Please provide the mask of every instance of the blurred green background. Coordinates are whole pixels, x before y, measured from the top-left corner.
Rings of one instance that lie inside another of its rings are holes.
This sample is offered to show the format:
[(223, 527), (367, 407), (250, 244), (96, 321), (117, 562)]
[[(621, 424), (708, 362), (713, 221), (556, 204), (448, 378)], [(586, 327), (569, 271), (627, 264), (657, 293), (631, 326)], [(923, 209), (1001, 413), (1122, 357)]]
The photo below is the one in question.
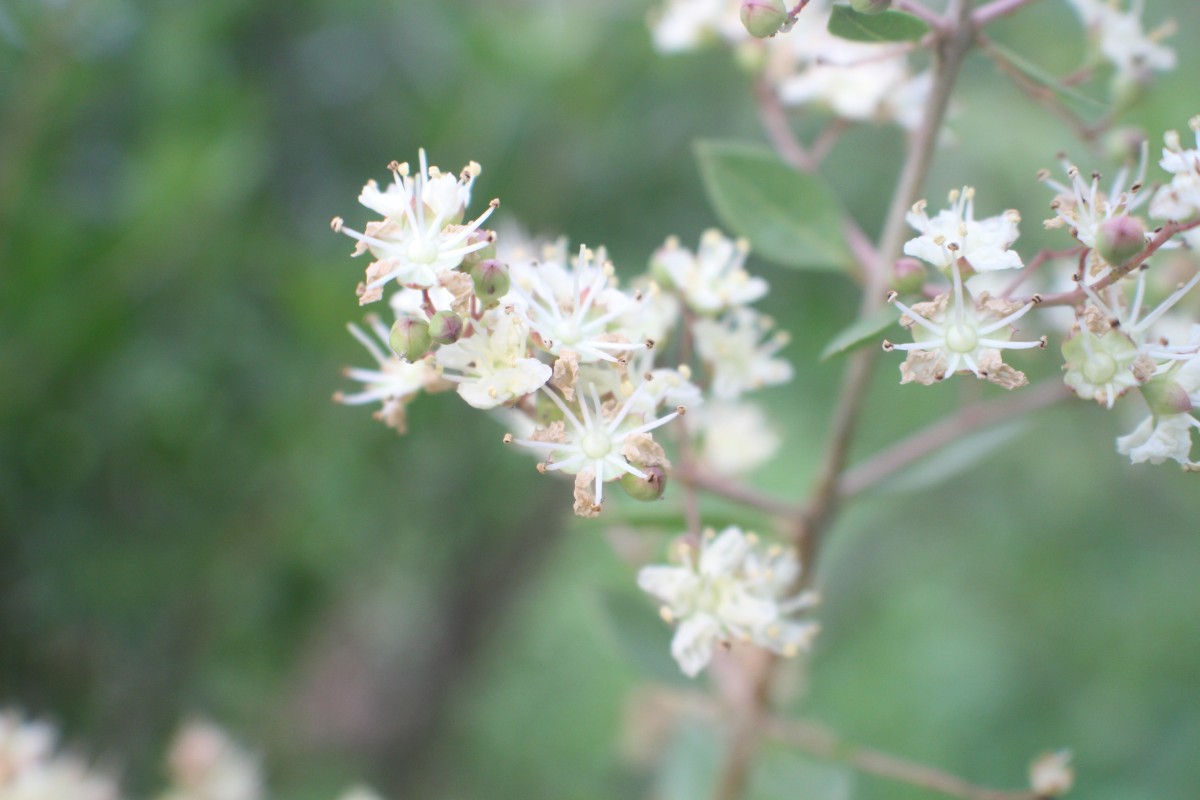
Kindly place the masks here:
[[(725, 51), (663, 59), (651, 52), (641, 1), (507, 0), (489, 2), (6, 0), (0, 6), (0, 701), (59, 720), (72, 743), (125, 768), (130, 793), (145, 796), (161, 784), (160, 757), (170, 731), (188, 713), (208, 714), (262, 751), (277, 797), (317, 800), (362, 777), (394, 798), (703, 798), (715, 733), (700, 726), (669, 732), (659, 770), (630, 733), (630, 694), (647, 676), (624, 630), (653, 615), (599, 527), (572, 523), (569, 490), (501, 447), (502, 428), (449, 395), (419, 399), (403, 439), (358, 410), (331, 404), (341, 365), (367, 363), (343, 325), (361, 316), (352, 290), (363, 267), (327, 226), (332, 215), (366, 219), (354, 200), (362, 183), (423, 146), (441, 167), (482, 162), (476, 209), (492, 196), (531, 232), (607, 246), (627, 275), (671, 232), (690, 242), (713, 223), (690, 151), (695, 136), (761, 138), (743, 78)], [(793, 706), (863, 744), (946, 767), (982, 783), (1020, 787), (1028, 760), (1047, 748), (1075, 749), (1081, 798), (1194, 798), (1200, 781), (1199, 495), (1195, 475), (1122, 463), (1111, 443), (1140, 417), (1078, 405), (1035, 415), (986, 461), (929, 488), (873, 494), (841, 520), (822, 568), (824, 632)], [(1023, 252), (1067, 240), (1039, 230), (1050, 197), (1032, 176), (1066, 149), (1088, 170), (1103, 163), (977, 57), (968, 64), (953, 131), (926, 189), (933, 199), (962, 182), (978, 186), (981, 215), (1016, 206), (1024, 214)], [(775, 287), (764, 306), (795, 332), (796, 382), (766, 393), (787, 444), (758, 480), (776, 492), (798, 494), (812, 474), (840, 366), (815, 357), (857, 306), (850, 281), (752, 263)], [(896, 362), (883, 359), (856, 458), (994, 388), (961, 381), (927, 390), (897, 386)], [(827, 172), (869, 230), (876, 231), (902, 151), (895, 130), (853, 129), (835, 150)], [(772, 748), (754, 785), (756, 798), (919, 798), (929, 796)], [(994, 34), (1058, 73), (1078, 65), (1083, 39), (1066, 3), (1046, 0)], [(1175, 37), (1181, 64), (1127, 114), (1153, 138), (1199, 112), (1197, 30)], [(1192, 12), (1192, 0), (1149, 0), (1149, 20)], [(1032, 374), (1055, 375), (1054, 353), (1016, 357)]]

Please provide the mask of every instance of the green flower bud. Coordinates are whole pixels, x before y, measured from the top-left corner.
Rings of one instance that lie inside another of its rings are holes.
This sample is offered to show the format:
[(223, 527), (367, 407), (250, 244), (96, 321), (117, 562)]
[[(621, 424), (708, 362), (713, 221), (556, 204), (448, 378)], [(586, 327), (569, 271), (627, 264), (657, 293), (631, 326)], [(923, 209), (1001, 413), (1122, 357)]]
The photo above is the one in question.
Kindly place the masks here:
[(644, 480), (630, 473), (624, 474), (620, 480), (621, 486), (631, 498), (641, 501), (652, 501), (661, 498), (665, 489), (666, 479), (666, 471), (660, 466), (639, 467), (648, 476)]
[(927, 277), (926, 269), (921, 262), (913, 258), (906, 257), (898, 260), (895, 265), (893, 273), (892, 287), (901, 294), (915, 294), (921, 292), (925, 284)]
[(740, 10), (740, 18), (747, 31), (756, 38), (766, 38), (775, 35), (788, 19), (788, 13), (783, 0), (743, 0)]
[(1154, 378), (1141, 387), (1141, 391), (1152, 413), (1156, 416), (1162, 416), (1174, 414), (1187, 413), (1193, 410), (1194, 406), (1190, 399), (1187, 389), (1179, 384), (1171, 372)]
[(468, 273), (478, 264), (496, 257), (495, 232), (483, 229), (477, 229), (468, 236), (464, 243), (467, 247), (483, 241), (490, 242), (487, 245), (464, 256), (460, 270)]
[(439, 344), (452, 344), (460, 338), (463, 332), (464, 326), (462, 318), (454, 312), (446, 310), (437, 312), (430, 319), (428, 325), (428, 332), (433, 341)]
[(392, 326), (389, 343), (393, 350), (403, 359), (410, 361), (418, 360), (428, 352), (432, 344), (428, 323), (423, 320), (412, 317), (404, 317), (397, 320)]
[(892, 0), (850, 0), (850, 5), (853, 10), (859, 13), (872, 15), (882, 13), (890, 8)]
[(499, 299), (509, 291), (510, 285), (510, 278), (507, 266), (503, 263), (495, 259), (488, 259), (478, 264), (470, 270), (470, 274), (474, 282), (476, 295), (485, 307), (491, 307), (498, 303)]
[(1145, 228), (1141, 221), (1135, 217), (1123, 214), (1107, 220), (1101, 225), (1096, 238), (1096, 252), (1109, 264), (1119, 266), (1125, 263), (1142, 251), (1145, 246)]

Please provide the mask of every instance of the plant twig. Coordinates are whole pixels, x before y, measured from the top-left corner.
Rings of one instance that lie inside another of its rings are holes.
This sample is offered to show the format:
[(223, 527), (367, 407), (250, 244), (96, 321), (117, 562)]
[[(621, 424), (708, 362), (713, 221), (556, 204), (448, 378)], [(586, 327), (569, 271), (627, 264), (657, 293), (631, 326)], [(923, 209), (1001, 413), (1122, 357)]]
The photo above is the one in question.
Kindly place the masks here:
[(703, 471), (693, 465), (681, 461), (680, 467), (673, 469), (672, 476), (686, 485), (708, 493), (776, 516), (793, 517), (799, 512), (798, 505), (773, 496), (727, 478)]
[(950, 773), (930, 766), (900, 758), (880, 751), (851, 745), (823, 726), (811, 722), (772, 717), (767, 722), (768, 735), (826, 760), (844, 763), (858, 771), (965, 800), (1037, 800), (1037, 795), (1031, 791), (1007, 791), (978, 786)]
[(973, 23), (977, 28), (981, 28), (1002, 17), (1010, 15), (1024, 7), (1038, 0), (993, 0), (977, 9), (972, 16)]
[[(956, 79), (976, 34), (970, 18), (973, 0), (952, 0), (940, 28), (948, 32), (935, 43), (935, 75), (920, 126), (910, 140), (907, 157), (898, 179), (878, 250), (879, 258), (866, 276), (861, 313), (870, 313), (884, 303), (884, 290), (890, 281), (891, 266), (900, 254), (906, 228), (906, 213), (915, 200), (927, 173)], [(852, 354), (847, 365), (836, 404), (828, 443), (818, 477), (801, 514), (796, 517), (793, 536), (800, 549), (804, 584), (812, 584), (818, 550), (838, 508), (838, 477), (844, 469), (878, 351), (868, 348)], [(749, 678), (748, 700), (735, 710), (733, 737), (718, 777), (714, 800), (738, 800), (744, 793), (768, 708), (772, 675), (777, 659), (771, 658)]]
[(1060, 380), (1052, 379), (1000, 399), (968, 406), (952, 415), (913, 433), (844, 473), (838, 482), (838, 495), (843, 500), (857, 496), (907, 466), (949, 444), (967, 433), (1028, 413), (1047, 407), (1067, 399), (1072, 396)]

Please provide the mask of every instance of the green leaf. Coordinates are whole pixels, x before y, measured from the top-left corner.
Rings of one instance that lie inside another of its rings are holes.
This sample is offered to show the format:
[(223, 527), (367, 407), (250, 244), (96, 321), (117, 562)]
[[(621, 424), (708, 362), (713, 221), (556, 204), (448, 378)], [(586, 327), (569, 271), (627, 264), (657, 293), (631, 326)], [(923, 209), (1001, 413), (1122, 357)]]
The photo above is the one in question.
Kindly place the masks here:
[(613, 591), (603, 591), (600, 595), (600, 603), (610, 630), (614, 636), (620, 650), (632, 664), (650, 679), (663, 683), (694, 685), (682, 672), (670, 654), (672, 628), (660, 618), (649, 598)]
[(994, 41), (989, 41), (985, 48), (1023, 74), (1026, 78), (1082, 105), (1107, 112), (1110, 108), (1107, 104), (1086, 95), (1064, 84), (1055, 76), (1043, 68), (1029, 61), (1014, 51)]
[(898, 42), (918, 40), (929, 31), (929, 26), (919, 18), (902, 12), (890, 10), (877, 14), (862, 14), (846, 6), (834, 6), (827, 28), (831, 34), (849, 40), (863, 42)]
[(757, 254), (782, 265), (798, 269), (840, 271), (852, 264), (852, 258), (842, 238), (841, 216), (834, 193), (820, 177), (798, 173), (766, 148), (737, 142), (699, 141), (695, 147), (704, 184), (711, 204), (724, 225), (748, 239)]
[(877, 337), (880, 333), (899, 321), (899, 315), (895, 309), (890, 306), (886, 306), (865, 317), (860, 318), (834, 336), (821, 352), (819, 361), (825, 361), (834, 356), (849, 352)]

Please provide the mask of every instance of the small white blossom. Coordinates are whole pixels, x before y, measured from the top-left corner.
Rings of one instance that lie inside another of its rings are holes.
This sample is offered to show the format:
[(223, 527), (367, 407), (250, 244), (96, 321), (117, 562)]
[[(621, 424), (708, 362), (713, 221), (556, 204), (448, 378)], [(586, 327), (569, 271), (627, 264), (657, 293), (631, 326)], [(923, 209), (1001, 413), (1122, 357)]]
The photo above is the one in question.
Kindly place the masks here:
[(712, 530), (706, 531), (698, 548), (681, 539), (676, 550), (681, 566), (646, 566), (638, 573), (638, 586), (664, 603), (660, 613), (669, 622), (678, 622), (670, 650), (684, 673), (693, 678), (709, 663), (714, 647), (721, 643), (750, 642), (789, 657), (808, 647), (818, 630), (816, 623), (796, 621), (792, 615), (815, 604), (816, 596), (811, 593), (791, 595), (801, 568), (794, 552), (776, 546), (762, 552), (756, 537), (732, 525), (718, 535)]
[(1055, 798), (1067, 793), (1072, 788), (1074, 781), (1074, 771), (1070, 764), (1072, 756), (1068, 749), (1043, 754), (1031, 764), (1029, 772), (1031, 788), (1039, 798)]
[(712, 40), (722, 40), (733, 43), (745, 41), (751, 38), (739, 18), (740, 0), (666, 0), (665, 5), (652, 13), (650, 21), (655, 49), (663, 53), (674, 53), (693, 50)]
[[(576, 353), (582, 364), (599, 360), (617, 363), (623, 359), (615, 354), (649, 348), (653, 343), (649, 341), (632, 342), (620, 326), (622, 321), (641, 301), (641, 296), (629, 297), (615, 287), (615, 271), (603, 248), (595, 252), (581, 245), (578, 256), (568, 263), (566, 258), (555, 258), (518, 267), (514, 264), (510, 307), (527, 323), (535, 345), (546, 352), (559, 357), (565, 349)], [(565, 243), (559, 246), (565, 255)]]
[[(1189, 123), (1195, 134), (1196, 148), (1183, 149), (1178, 132), (1172, 131), (1166, 134), (1164, 151), (1159, 165), (1173, 176), (1171, 182), (1158, 190), (1150, 206), (1150, 212), (1155, 218), (1180, 221), (1189, 219), (1200, 212), (1200, 115), (1191, 119)], [(1185, 232), (1184, 237), (1193, 247), (1200, 246), (1200, 235), (1194, 230)]]
[(1028, 383), (1025, 375), (1002, 362), (1000, 350), (1044, 348), (1046, 341), (1011, 342), (1012, 324), (1023, 316), (1039, 301), (1038, 297), (1023, 305), (990, 297), (985, 291), (969, 302), (957, 263), (951, 263), (953, 286), (950, 293), (940, 295), (934, 300), (909, 307), (898, 300), (895, 292), (888, 299), (904, 313), (900, 322), (911, 330), (915, 342), (898, 344), (884, 340), (883, 349), (910, 351), (905, 363), (901, 365), (902, 383), (915, 382), (928, 385), (960, 372), (968, 372), (1010, 390)]
[(259, 800), (262, 796), (262, 781), (258, 761), (236, 743), (219, 727), (207, 721), (193, 721), (186, 724), (177, 734), (167, 755), (173, 785), (161, 800)]
[(348, 330), (367, 350), (377, 363), (378, 369), (349, 368), (344, 371), (346, 376), (363, 384), (363, 391), (348, 394), (338, 391), (334, 396), (334, 401), (348, 405), (357, 405), (380, 402), (383, 407), (374, 414), (375, 418), (396, 429), (398, 433), (405, 433), (407, 424), (406, 405), (424, 388), (429, 388), (439, 378), (427, 358), (411, 362), (401, 359), (390, 349), (388, 329), (378, 317), (372, 315), (365, 320), (374, 338), (355, 324), (348, 324)]
[(458, 178), (427, 164), (424, 149), (419, 151), (419, 173), (412, 177), (408, 162), (388, 165), (393, 173), (393, 182), (382, 192), (373, 179), (365, 185), (359, 197), (360, 203), (386, 218), (381, 221), (368, 223), (364, 233), (347, 228), (339, 217), (333, 220), (333, 229), (358, 240), (355, 255), (369, 251), (377, 260), (367, 267), (366, 282), (359, 287), (360, 302), (365, 304), (381, 298), (381, 288), (392, 280), (404, 285), (424, 288), (436, 285), (439, 275), (458, 266), (466, 255), (489, 245), (492, 237), (475, 234), (499, 203), (494, 199), (486, 211), (469, 223), (461, 225), (470, 199), (470, 189), (481, 168), (472, 161)]
[(1132, 463), (1136, 464), (1145, 462), (1160, 464), (1169, 459), (1177, 461), (1186, 468), (1195, 469), (1200, 468), (1200, 464), (1190, 461), (1190, 451), (1192, 446), (1191, 429), (1200, 428), (1200, 420), (1186, 413), (1146, 417), (1130, 434), (1117, 438), (1116, 443), (1117, 450), (1120, 454), (1129, 456)]
[(664, 425), (686, 411), (682, 405), (669, 414), (642, 423), (643, 413), (637, 412), (639, 396), (650, 382), (646, 380), (624, 402), (604, 404), (595, 384), (590, 384), (578, 399), (578, 415), (555, 392), (547, 387), (544, 391), (562, 413), (564, 420), (537, 431), (531, 439), (519, 439), (507, 434), (504, 441), (546, 452), (547, 458), (539, 467), (541, 472), (559, 471), (574, 475), (590, 474), (595, 482), (591, 500), (594, 512), (603, 503), (603, 483), (629, 473), (645, 481), (648, 474), (630, 462), (632, 452), (640, 443), (636, 438)]
[(904, 247), (904, 254), (919, 258), (940, 269), (945, 269), (960, 261), (965, 261), (978, 272), (1022, 267), (1022, 261), (1016, 252), (1008, 249), (1018, 237), (1019, 214), (1013, 209), (1000, 215), (980, 220), (974, 218), (974, 188), (965, 186), (961, 191), (955, 190), (949, 194), (950, 206), (931, 218), (926, 214), (926, 201), (919, 201), (907, 216), (907, 222), (923, 235), (907, 242)]
[(762, 278), (750, 276), (743, 267), (749, 251), (749, 242), (744, 239), (731, 240), (716, 229), (708, 229), (702, 235), (696, 253), (681, 246), (677, 238), (671, 236), (652, 258), (652, 268), (665, 272), (691, 308), (700, 313), (715, 313), (731, 307), (749, 304), (763, 297), (768, 291), (767, 282)]
[(712, 372), (711, 390), (717, 398), (733, 400), (748, 391), (789, 381), (793, 376), (793, 369), (790, 363), (774, 355), (789, 342), (788, 334), (779, 330), (764, 340), (774, 324), (771, 319), (749, 308), (736, 308), (717, 319), (699, 319), (692, 328), (697, 352)]
[(551, 378), (552, 367), (528, 355), (528, 332), (523, 319), (502, 309), (494, 309), (474, 323), (472, 333), (451, 344), (440, 347), (435, 354), (437, 366), (457, 372), (443, 372), (442, 377), (458, 385), (457, 392), (471, 406), (481, 409), (490, 409), (536, 391)]
[(1092, 173), (1090, 183), (1083, 178), (1078, 167), (1064, 160), (1063, 166), (1071, 183), (1069, 187), (1051, 178), (1049, 172), (1044, 170), (1039, 173), (1038, 179), (1056, 192), (1056, 198), (1050, 205), (1056, 216), (1044, 222), (1047, 228), (1066, 226), (1077, 240), (1095, 252), (1101, 227), (1109, 220), (1119, 216), (1132, 213), (1148, 199), (1149, 195), (1140, 193), (1145, 177), (1149, 143), (1143, 142), (1139, 162), (1132, 182), (1127, 188), (1125, 183), (1129, 176), (1128, 168), (1121, 168), (1107, 194), (1100, 190), (1100, 173)]
[(777, 452), (781, 444), (780, 434), (770, 425), (764, 410), (756, 404), (741, 402), (718, 402), (701, 408), (697, 414), (688, 416), (693, 429), (700, 437), (700, 456), (707, 468), (718, 475), (733, 476), (746, 474), (767, 461)]
[(0, 797), (4, 800), (117, 800), (119, 793), (114, 781), (89, 769), (85, 763), (74, 757), (55, 752), (57, 735), (53, 727), (45, 723), (25, 720), (17, 711), (0, 711)]
[(1121, 0), (1070, 0), (1084, 24), (1094, 35), (1100, 52), (1116, 69), (1119, 79), (1143, 81), (1149, 71), (1167, 71), (1175, 68), (1176, 58), (1174, 51), (1160, 42), (1174, 31), (1174, 26), (1168, 23), (1147, 34), (1141, 19), (1144, 9), (1144, 0), (1131, 0), (1128, 10), (1120, 10)]

